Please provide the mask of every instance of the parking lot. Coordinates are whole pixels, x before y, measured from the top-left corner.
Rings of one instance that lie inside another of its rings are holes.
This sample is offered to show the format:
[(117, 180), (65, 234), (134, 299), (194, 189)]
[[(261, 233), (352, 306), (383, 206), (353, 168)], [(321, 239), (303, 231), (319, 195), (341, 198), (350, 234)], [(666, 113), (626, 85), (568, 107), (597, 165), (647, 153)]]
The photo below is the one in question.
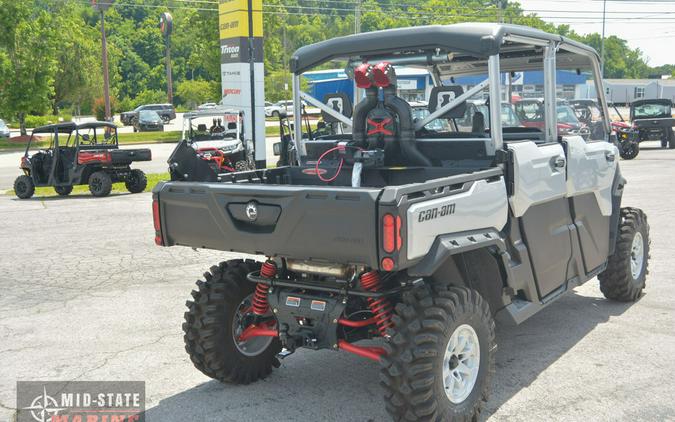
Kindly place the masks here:
[[(195, 370), (184, 351), (181, 327), (185, 303), (195, 282), (208, 267), (236, 255), (177, 247), (161, 248), (154, 245), (150, 194), (121, 194), (99, 199), (86, 195), (21, 201), (12, 196), (0, 196), (0, 421), (13, 420), (16, 380), (145, 380), (148, 421), (388, 421), (379, 389), (379, 368), (371, 362), (347, 353), (301, 350), (282, 361), (282, 366), (264, 381), (246, 386), (221, 385)], [(498, 352), (494, 391), (484, 417), (491, 421), (528, 421), (535, 420), (594, 421), (675, 420), (675, 266), (674, 257), (675, 150), (661, 150), (656, 143), (645, 143), (637, 159), (620, 163), (627, 182), (623, 204), (642, 207), (649, 217), (652, 238), (650, 269), (645, 296), (632, 305), (605, 301), (594, 279), (518, 327), (498, 327)]]

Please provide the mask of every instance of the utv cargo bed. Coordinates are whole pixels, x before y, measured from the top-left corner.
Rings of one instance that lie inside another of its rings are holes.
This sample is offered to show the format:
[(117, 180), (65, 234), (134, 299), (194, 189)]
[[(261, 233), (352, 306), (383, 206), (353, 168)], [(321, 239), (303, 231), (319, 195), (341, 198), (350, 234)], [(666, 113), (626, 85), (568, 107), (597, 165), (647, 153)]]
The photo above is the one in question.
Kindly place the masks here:
[(154, 192), (161, 198), (161, 216), (164, 244), (168, 246), (179, 245), (266, 255), (273, 255), (311, 260), (328, 260), (373, 266), (377, 267), (377, 201), (382, 189), (263, 185), (251, 185), (224, 183), (169, 182), (158, 185)]

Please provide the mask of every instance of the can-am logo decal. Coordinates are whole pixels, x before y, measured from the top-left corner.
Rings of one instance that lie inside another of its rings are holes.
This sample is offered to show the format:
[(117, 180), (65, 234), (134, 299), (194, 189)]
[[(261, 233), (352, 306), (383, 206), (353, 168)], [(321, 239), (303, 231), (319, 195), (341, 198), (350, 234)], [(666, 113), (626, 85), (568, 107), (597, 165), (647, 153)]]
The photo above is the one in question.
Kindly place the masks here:
[(438, 207), (427, 210), (421, 211), (418, 216), (418, 222), (423, 222), (432, 220), (437, 218), (446, 216), (451, 215), (455, 213), (455, 204), (453, 203)]
[(251, 201), (247, 204), (245, 212), (248, 218), (251, 222), (255, 221), (256, 220), (258, 216), (258, 211), (257, 204), (255, 201)]

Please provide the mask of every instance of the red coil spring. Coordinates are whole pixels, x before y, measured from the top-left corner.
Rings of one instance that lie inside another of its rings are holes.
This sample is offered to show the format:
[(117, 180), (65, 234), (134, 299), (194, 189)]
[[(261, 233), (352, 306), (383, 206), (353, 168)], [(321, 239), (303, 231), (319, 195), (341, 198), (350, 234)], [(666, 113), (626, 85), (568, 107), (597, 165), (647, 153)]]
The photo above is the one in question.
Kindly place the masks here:
[[(377, 299), (371, 298), (367, 299), (369, 307), (374, 316), (379, 331), (382, 336), (386, 336), (386, 329), (393, 327), (392, 317), (393, 307), (387, 298), (382, 297)], [(379, 275), (376, 271), (371, 271), (361, 275), (360, 280), (364, 289), (374, 292), (377, 292), (381, 287), (381, 281)]]
[[(269, 309), (268, 298), (268, 286), (263, 283), (258, 283), (252, 300), (253, 312), (258, 315), (263, 315), (267, 313)], [(262, 266), (260, 272), (261, 277), (270, 278), (275, 276), (277, 272), (277, 265), (272, 261), (267, 261)]]

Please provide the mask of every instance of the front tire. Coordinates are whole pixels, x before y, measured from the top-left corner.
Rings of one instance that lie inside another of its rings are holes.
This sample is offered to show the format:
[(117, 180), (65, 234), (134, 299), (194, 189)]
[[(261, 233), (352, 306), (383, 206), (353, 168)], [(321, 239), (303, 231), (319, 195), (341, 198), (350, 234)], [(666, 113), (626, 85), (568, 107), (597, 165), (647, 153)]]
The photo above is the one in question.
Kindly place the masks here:
[(668, 149), (675, 149), (675, 131), (674, 133), (671, 129), (668, 144)]
[(427, 286), (403, 294), (403, 301), (397, 307), (393, 319), (395, 326), (390, 341), (385, 346), (388, 355), (382, 358), (381, 380), (385, 391), (386, 408), (395, 421), (471, 421), (477, 418), (489, 395), (495, 362), (495, 324), (488, 305), (477, 291), (465, 288), (453, 287), (434, 293)]
[(31, 177), (26, 175), (21, 175), (16, 178), (14, 184), (14, 191), (17, 197), (21, 199), (27, 199), (32, 197), (35, 191), (35, 186)]
[(73, 188), (72, 184), (67, 186), (54, 186), (54, 189), (57, 194), (61, 196), (67, 196), (71, 193), (73, 189)]
[(621, 145), (620, 155), (622, 159), (629, 160), (636, 158), (639, 153), (639, 142), (626, 142)]
[(92, 195), (96, 197), (103, 197), (109, 195), (111, 191), (112, 187), (112, 182), (110, 176), (104, 172), (100, 171), (98, 172), (94, 172), (89, 178), (88, 185), (89, 183), (89, 189)]
[(139, 193), (144, 191), (147, 186), (147, 178), (145, 174), (142, 170), (137, 169), (133, 169), (125, 181), (125, 185), (127, 190), (131, 193)]
[(598, 277), (603, 295), (608, 299), (625, 302), (636, 301), (640, 296), (645, 286), (648, 267), (650, 241), (649, 236), (649, 227), (646, 216), (641, 209), (634, 208), (622, 208), (617, 240), (613, 255), (609, 257), (607, 268)]
[(246, 315), (242, 307), (247, 307), (246, 300), (251, 297), (255, 289), (255, 285), (245, 279), (247, 274), (260, 268), (260, 264), (250, 260), (231, 260), (212, 267), (204, 276), (206, 281), (197, 281), (198, 289), (192, 291), (193, 301), (187, 301), (188, 312), (184, 313), (185, 321), (182, 325), (187, 353), (196, 368), (206, 375), (225, 383), (245, 384), (266, 378), (271, 372), (273, 366), (278, 366), (277, 353), (282, 349), (278, 338), (266, 337), (256, 337), (242, 343), (235, 341), (236, 334), (235, 325), (242, 322), (239, 316)]

